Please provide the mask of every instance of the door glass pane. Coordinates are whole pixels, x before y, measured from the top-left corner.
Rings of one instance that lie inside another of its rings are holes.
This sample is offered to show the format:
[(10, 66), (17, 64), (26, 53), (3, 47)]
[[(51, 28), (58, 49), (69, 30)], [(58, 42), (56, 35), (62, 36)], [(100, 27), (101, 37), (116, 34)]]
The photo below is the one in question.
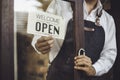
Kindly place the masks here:
[(49, 4), (50, 0), (14, 0), (14, 15), (15, 25), (16, 39), (17, 45), (16, 43), (17, 48), (15, 54), (17, 56), (15, 61), (16, 65), (15, 67), (17, 71), (17, 73), (15, 75), (18, 77), (15, 79), (22, 80), (45, 80), (47, 70), (48, 66), (48, 55), (46, 54), (47, 55), (37, 54), (36, 52), (31, 45), (31, 43), (33, 36), (32, 34), (28, 34), (27, 31), (27, 25), (28, 13), (30, 9), (37, 9), (42, 10), (46, 9), (47, 5)]
[[(30, 34), (27, 33), (27, 28), (28, 14), (29, 10), (33, 9), (36, 10), (46, 10), (46, 9), (51, 1), (52, 0), (14, 0), (14, 16), (15, 28), (16, 36), (15, 34), (16, 40), (16, 46), (15, 44), (16, 48), (15, 55), (16, 56), (15, 61), (16, 65), (15, 63), (15, 75), (17, 80), (45, 80), (47, 74), (49, 58), (48, 59), (48, 54), (45, 55), (39, 54), (35, 51), (31, 44), (32, 40), (34, 35)], [(101, 1), (105, 1), (104, 8), (106, 9), (110, 9), (110, 0), (103, 0)]]

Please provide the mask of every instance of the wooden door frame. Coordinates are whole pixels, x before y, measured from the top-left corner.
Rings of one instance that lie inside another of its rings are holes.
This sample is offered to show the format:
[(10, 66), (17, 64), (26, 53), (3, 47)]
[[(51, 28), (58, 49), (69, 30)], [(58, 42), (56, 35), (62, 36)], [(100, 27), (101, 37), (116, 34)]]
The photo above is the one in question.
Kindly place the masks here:
[(13, 6), (14, 1), (12, 0), (0, 0), (0, 80), (14, 80), (14, 10), (13, 12), (14, 4)]

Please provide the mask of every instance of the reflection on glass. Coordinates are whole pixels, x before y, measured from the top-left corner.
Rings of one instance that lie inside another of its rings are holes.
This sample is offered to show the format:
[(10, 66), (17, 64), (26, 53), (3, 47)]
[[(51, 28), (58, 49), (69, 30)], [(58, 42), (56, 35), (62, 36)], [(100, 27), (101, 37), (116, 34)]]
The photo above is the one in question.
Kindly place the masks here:
[(34, 50), (32, 46), (31, 47), (31, 43), (33, 35), (27, 33), (26, 31), (27, 27), (28, 11), (31, 9), (36, 9), (45, 10), (47, 6), (50, 1), (51, 0), (14, 0), (14, 7), (15, 23), (16, 34), (17, 46), (17, 54), (16, 52), (17, 58), (17, 77), (18, 75), (17, 79), (20, 80), (45, 80), (46, 74), (48, 67), (48, 55), (37, 54)]
[[(41, 10), (45, 10), (49, 4), (51, 0), (14, 0), (14, 7), (15, 19), (15, 23), (17, 38), (16, 36), (17, 44), (17, 61), (16, 59), (17, 63), (17, 80), (45, 80), (46, 74), (47, 74), (48, 64), (48, 54), (44, 55), (40, 54), (37, 54), (31, 45), (31, 40), (32, 42), (33, 35), (27, 33), (26, 28), (27, 30), (27, 25), (28, 13), (30, 9), (34, 9), (34, 10), (38, 9)], [(109, 9), (110, 8), (110, 4), (109, 0), (106, 0), (107, 5), (105, 5), (105, 9)]]

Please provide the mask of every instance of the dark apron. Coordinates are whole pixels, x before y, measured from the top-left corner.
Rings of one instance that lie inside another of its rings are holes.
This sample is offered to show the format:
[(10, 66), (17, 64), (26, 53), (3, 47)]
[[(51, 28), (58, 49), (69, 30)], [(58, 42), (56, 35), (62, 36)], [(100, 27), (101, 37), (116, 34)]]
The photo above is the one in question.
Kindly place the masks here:
[[(67, 30), (66, 34), (65, 39), (61, 48), (58, 54), (54, 60), (52, 62), (48, 70), (47, 79), (48, 80), (74, 80), (74, 62), (75, 52), (74, 45), (75, 47), (73, 37), (74, 37), (73, 34), (73, 22), (71, 19), (68, 24)], [(85, 19), (84, 23), (86, 28), (94, 28), (94, 31), (88, 31), (90, 30), (86, 31), (85, 29), (85, 44), (86, 56), (90, 57), (93, 63), (94, 63), (99, 59), (101, 51), (102, 51), (104, 45), (105, 39), (105, 33), (103, 28), (101, 27), (103, 26), (96, 26), (95, 23), (94, 23), (90, 21), (86, 21)], [(109, 80), (111, 79), (106, 79), (106, 77), (90, 77), (83, 73), (83, 74), (85, 78), (80, 80)]]

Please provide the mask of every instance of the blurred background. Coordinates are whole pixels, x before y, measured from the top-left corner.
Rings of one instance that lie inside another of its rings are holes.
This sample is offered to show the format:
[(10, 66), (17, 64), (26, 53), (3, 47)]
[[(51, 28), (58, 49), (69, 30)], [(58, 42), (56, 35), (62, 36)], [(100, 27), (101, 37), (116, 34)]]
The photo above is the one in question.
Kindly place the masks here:
[[(14, 0), (14, 17), (16, 38), (16, 46), (17, 46), (15, 55), (17, 56), (15, 61), (16, 61), (15, 67), (17, 72), (16, 74), (17, 76), (17, 80), (45, 80), (46, 72), (47, 74), (48, 64), (49, 60), (48, 55), (37, 54), (34, 50), (32, 46), (31, 47), (31, 43), (33, 36), (34, 35), (29, 34), (26, 32), (27, 26), (28, 11), (31, 9), (41, 10), (45, 11), (48, 6), (51, 1), (52, 0)], [(119, 5), (118, 1), (112, 0), (101, 0), (104, 6), (104, 9), (108, 12), (114, 17), (116, 25), (117, 34), (117, 38), (118, 46), (117, 44), (119, 51), (118, 49), (118, 54), (117, 59), (114, 66), (114, 73), (115, 79), (113, 80), (120, 80), (119, 76), (120, 68), (119, 70), (120, 65), (118, 64), (120, 60), (119, 55), (120, 51), (119, 46), (119, 41), (120, 37), (118, 32), (120, 32), (117, 30), (120, 30), (120, 15), (119, 17), (120, 11), (118, 5)]]
[(15, 68), (17, 69), (16, 77), (17, 75), (17, 80), (45, 80), (46, 73), (48, 68), (48, 55), (46, 54), (47, 55), (38, 54), (36, 53), (31, 45), (31, 43), (33, 36), (32, 34), (28, 34), (26, 28), (27, 30), (27, 24), (28, 14), (29, 10), (33, 9), (38, 10), (36, 9), (41, 10), (45, 10), (50, 2), (50, 0), (14, 0), (14, 17), (16, 37), (16, 51), (15, 55), (17, 56), (16, 59), (16, 64)]

